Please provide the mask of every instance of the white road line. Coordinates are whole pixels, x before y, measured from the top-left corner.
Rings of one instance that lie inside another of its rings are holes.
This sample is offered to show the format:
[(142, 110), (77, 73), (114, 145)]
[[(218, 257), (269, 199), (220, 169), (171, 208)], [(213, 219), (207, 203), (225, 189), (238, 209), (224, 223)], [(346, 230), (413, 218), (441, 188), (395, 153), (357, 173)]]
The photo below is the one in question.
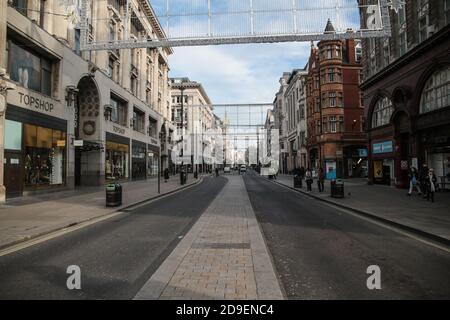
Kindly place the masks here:
[(199, 184), (203, 181), (203, 177), (197, 182), (192, 184), (184, 188), (171, 193), (167, 194), (161, 196), (147, 201), (141, 204), (134, 206), (125, 208), (125, 210), (116, 212), (95, 218), (88, 221), (82, 222), (75, 225), (58, 230), (17, 244), (6, 248), (0, 251), (0, 257), (19, 251), (24, 249), (44, 242), (64, 235), (72, 232), (86, 227), (105, 220), (115, 217), (119, 215), (128, 213), (130, 211), (135, 209), (149, 204), (172, 195), (176, 194), (191, 188)]
[[(370, 218), (332, 204), (325, 201), (321, 201), (319, 202), (323, 204), (350, 215), (379, 226), (410, 238), (420, 242), (431, 246), (444, 251), (450, 254), (450, 248), (440, 244), (432, 242), (422, 237), (418, 236), (414, 234), (387, 224)], [(319, 201), (318, 199), (308, 195), (291, 189), (291, 188), (280, 183), (272, 182), (273, 183), (287, 189), (292, 192), (298, 195), (314, 200)]]

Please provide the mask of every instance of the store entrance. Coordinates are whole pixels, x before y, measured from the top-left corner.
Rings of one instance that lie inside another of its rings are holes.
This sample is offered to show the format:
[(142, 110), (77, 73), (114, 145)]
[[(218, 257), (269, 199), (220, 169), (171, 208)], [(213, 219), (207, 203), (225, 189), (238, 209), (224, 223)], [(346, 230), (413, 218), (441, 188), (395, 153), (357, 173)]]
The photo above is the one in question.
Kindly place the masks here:
[(13, 151), (5, 151), (4, 174), (4, 182), (6, 189), (6, 197), (9, 198), (18, 197), (22, 196), (23, 186), (22, 156), (21, 152)]

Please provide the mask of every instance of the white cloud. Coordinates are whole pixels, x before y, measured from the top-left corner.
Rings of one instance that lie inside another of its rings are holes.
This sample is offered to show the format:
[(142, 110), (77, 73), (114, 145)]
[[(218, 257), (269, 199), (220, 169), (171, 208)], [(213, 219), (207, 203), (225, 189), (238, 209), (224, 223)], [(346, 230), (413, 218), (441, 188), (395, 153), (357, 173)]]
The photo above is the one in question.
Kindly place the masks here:
[(309, 45), (304, 43), (285, 43), (279, 44), (243, 45), (219, 46), (175, 48), (175, 54), (170, 58), (171, 76), (175, 77), (186, 76), (195, 81), (202, 83), (213, 103), (263, 103), (272, 102), (279, 85), (278, 80), (283, 72), (290, 71), (294, 68), (303, 68), (309, 53)]

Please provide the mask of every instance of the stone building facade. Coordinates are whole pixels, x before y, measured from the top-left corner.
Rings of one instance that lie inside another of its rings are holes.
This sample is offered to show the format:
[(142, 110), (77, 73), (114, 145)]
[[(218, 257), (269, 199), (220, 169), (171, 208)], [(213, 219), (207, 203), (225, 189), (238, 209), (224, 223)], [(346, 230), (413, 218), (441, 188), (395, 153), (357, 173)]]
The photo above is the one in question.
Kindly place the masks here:
[[(158, 173), (160, 154), (168, 153), (170, 132), (175, 130), (170, 120), (170, 91), (168, 59), (172, 49), (129, 49), (89, 52), (80, 52), (80, 29), (70, 27), (65, 14), (66, 10), (61, 1), (12, 0), (6, 8), (6, 36), (4, 49), (1, 53), (5, 58), (4, 66), (16, 89), (7, 92), (3, 142), (6, 174), (3, 183), (6, 188), (6, 196), (10, 197), (62, 188), (73, 188), (79, 186), (100, 185), (111, 180), (145, 179)], [(102, 39), (119, 40), (123, 38), (126, 26), (131, 37), (161, 38), (165, 36), (147, 0), (135, 0), (130, 3), (131, 20), (127, 23), (123, 20), (124, 2), (119, 0), (100, 0), (90, 2), (90, 39)]]
[(425, 164), (433, 168), (441, 183), (449, 180), (445, 177), (450, 174), (450, 7), (450, 2), (442, 0), (410, 0), (397, 14), (394, 10), (390, 11), (392, 30), (392, 37), (388, 39), (363, 40), (364, 80), (361, 86), (363, 92), (369, 144), (369, 178), (372, 183), (389, 184), (405, 188), (408, 184), (408, 169), (413, 166), (419, 169)]
[[(204, 150), (212, 145), (212, 136), (207, 132), (216, 126), (216, 118), (213, 112), (213, 106), (202, 84), (191, 80), (188, 78), (171, 78), (172, 112), (172, 120), (175, 124), (178, 131), (177, 136), (186, 138), (186, 135), (191, 135), (191, 145), (185, 145), (184, 150), (189, 150), (192, 157), (189, 162), (191, 171), (195, 170), (201, 172), (212, 169), (211, 163), (211, 159), (207, 159), (202, 156)], [(183, 105), (183, 120), (181, 116), (182, 110)]]

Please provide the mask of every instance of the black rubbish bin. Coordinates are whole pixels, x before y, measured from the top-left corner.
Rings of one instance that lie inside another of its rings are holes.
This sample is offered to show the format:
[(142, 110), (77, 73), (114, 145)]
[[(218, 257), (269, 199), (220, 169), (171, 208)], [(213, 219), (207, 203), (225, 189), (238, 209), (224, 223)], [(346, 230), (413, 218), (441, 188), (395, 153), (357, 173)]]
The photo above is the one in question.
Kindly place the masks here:
[(301, 177), (297, 175), (295, 175), (294, 178), (294, 188), (301, 188), (302, 186), (301, 181)]
[(339, 179), (333, 179), (331, 182), (331, 196), (335, 198), (343, 198), (345, 197), (344, 192), (344, 184), (343, 180)]
[(187, 176), (186, 172), (182, 171), (181, 173), (180, 171), (180, 184), (182, 185), (186, 184), (186, 176)]
[(111, 183), (106, 186), (106, 206), (109, 207), (116, 207), (122, 205), (122, 186), (118, 183)]

